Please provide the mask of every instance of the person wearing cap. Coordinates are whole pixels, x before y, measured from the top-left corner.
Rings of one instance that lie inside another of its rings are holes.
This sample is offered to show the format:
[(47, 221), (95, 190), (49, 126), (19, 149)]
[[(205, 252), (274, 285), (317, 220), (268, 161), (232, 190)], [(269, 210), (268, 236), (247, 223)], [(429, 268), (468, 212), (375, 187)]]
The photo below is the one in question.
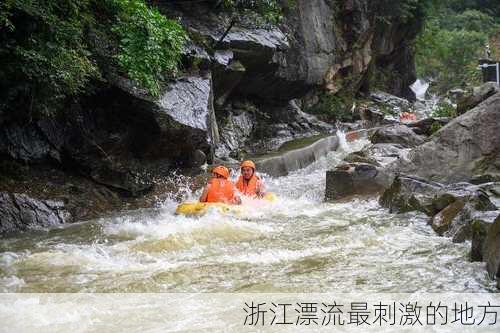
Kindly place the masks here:
[(223, 166), (216, 166), (212, 171), (212, 177), (209, 181), (202, 194), (199, 200), (201, 202), (207, 202), (211, 203), (220, 202), (228, 204), (241, 204), (241, 199), (237, 196), (235, 187), (233, 183), (228, 179), (230, 174), (229, 169)]
[(263, 183), (261, 179), (255, 174), (256, 167), (254, 162), (249, 160), (241, 162), (240, 168), (241, 174), (238, 180), (235, 185), (241, 194), (248, 196), (261, 198), (265, 196), (265, 188)]

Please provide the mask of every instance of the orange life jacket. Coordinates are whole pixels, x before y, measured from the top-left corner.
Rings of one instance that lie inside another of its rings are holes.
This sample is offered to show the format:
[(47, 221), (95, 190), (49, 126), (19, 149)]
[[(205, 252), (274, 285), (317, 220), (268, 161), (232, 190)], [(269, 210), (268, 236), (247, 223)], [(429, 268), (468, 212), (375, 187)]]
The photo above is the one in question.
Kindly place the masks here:
[(261, 179), (254, 174), (253, 174), (251, 178), (248, 181), (248, 182), (244, 180), (242, 175), (241, 174), (236, 184), (236, 188), (243, 194), (249, 196), (256, 196), (257, 194), (257, 184), (260, 180)]
[(209, 181), (208, 190), (206, 202), (216, 202), (231, 203), (235, 196), (235, 190), (234, 186), (231, 181), (223, 178), (214, 178)]

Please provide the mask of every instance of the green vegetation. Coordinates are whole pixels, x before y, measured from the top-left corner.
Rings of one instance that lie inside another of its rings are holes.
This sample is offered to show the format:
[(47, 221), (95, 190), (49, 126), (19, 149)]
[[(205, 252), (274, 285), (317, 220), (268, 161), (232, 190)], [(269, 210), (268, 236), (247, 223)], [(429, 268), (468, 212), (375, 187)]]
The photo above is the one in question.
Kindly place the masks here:
[(380, 0), (374, 1), (374, 5), (378, 14), (377, 19), (385, 23), (390, 24), (395, 21), (406, 23), (416, 23), (418, 24), (423, 21), (428, 11), (434, 0), (401, 0), (397, 1), (391, 0)]
[(442, 126), (439, 122), (435, 121), (436, 122), (433, 122), (430, 129), (431, 135), (435, 133), (442, 128)]
[(144, 0), (6, 0), (0, 6), (0, 56), (3, 61), (0, 71), (0, 111), (9, 110), (31, 117), (49, 115), (69, 97), (84, 93), (90, 88), (90, 81), (101, 78), (103, 69), (98, 66), (99, 55), (95, 42), (91, 41), (90, 35), (106, 36), (106, 42), (110, 43), (110, 58), (105, 63), (117, 65), (118, 69), (145, 88), (153, 95), (158, 95), (161, 79), (165, 76), (174, 75), (177, 69), (183, 44), (187, 37), (179, 24), (162, 16), (157, 9), (147, 6)]
[(455, 107), (452, 105), (444, 101), (441, 101), (433, 111), (431, 115), (433, 117), (448, 117), (453, 118), (457, 116), (457, 112)]
[(312, 107), (308, 108), (307, 112), (313, 114), (318, 115), (322, 119), (326, 121), (335, 122), (333, 121), (352, 122), (353, 120), (353, 114), (351, 111), (354, 102), (354, 98), (350, 95), (336, 94), (325, 92), (320, 97), (318, 102)]
[(88, 1), (61, 0), (57, 1), (41, 0), (37, 1), (31, 0), (8, 0), (0, 6), (0, 14), (2, 26), (0, 26), (0, 56), (3, 61), (0, 71), (0, 88), (1, 108), (16, 102), (29, 101), (26, 106), (32, 112), (45, 114), (50, 113), (51, 105), (58, 102), (66, 96), (76, 94), (83, 91), (87, 82), (92, 78), (97, 77), (99, 72), (94, 60), (90, 56), (90, 52), (85, 40), (85, 27), (92, 23), (92, 17), (87, 14)]
[[(242, 15), (250, 15), (257, 19), (259, 18), (254, 16), (256, 14), (264, 20), (257, 20), (261, 22), (256, 22), (261, 24), (269, 22), (275, 24), (280, 22), (283, 18), (283, 8), (281, 3), (277, 0), (223, 0), (223, 6), (225, 10), (238, 12)], [(295, 0), (288, 0), (283, 3), (289, 6), (293, 5)]]
[(152, 95), (157, 96), (160, 91), (160, 85), (161, 73), (172, 75), (176, 73), (178, 64), (180, 60), (182, 48), (187, 37), (182, 27), (175, 21), (165, 18), (157, 9), (148, 7), (143, 0), (109, 0), (116, 9), (117, 21), (111, 30), (119, 37), (119, 52), (116, 56), (120, 65), (127, 73), (129, 77), (148, 89)]
[(442, 93), (453, 87), (465, 87), (480, 83), (480, 72), (477, 68), (477, 62), (479, 57), (484, 55), (484, 47), (488, 40), (489, 36), (500, 28), (500, 2), (492, 0), (445, 0), (434, 3), (431, 8), (427, 22), (424, 30), (417, 39), (416, 52), (417, 72), (420, 77), (433, 78), (436, 82), (436, 89)]

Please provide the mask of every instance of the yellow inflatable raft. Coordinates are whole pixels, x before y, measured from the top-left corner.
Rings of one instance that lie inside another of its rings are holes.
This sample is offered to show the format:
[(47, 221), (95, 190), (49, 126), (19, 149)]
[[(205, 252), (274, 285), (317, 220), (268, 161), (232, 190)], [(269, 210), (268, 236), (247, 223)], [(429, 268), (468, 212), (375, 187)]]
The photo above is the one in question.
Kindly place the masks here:
[[(209, 209), (215, 209), (221, 213), (228, 214), (239, 214), (244, 210), (244, 205), (233, 205), (222, 203), (213, 203), (191, 202), (186, 202), (178, 205), (175, 213), (188, 216), (200, 216), (206, 214)], [(268, 192), (263, 200), (270, 202), (276, 201), (277, 199), (276, 194)]]

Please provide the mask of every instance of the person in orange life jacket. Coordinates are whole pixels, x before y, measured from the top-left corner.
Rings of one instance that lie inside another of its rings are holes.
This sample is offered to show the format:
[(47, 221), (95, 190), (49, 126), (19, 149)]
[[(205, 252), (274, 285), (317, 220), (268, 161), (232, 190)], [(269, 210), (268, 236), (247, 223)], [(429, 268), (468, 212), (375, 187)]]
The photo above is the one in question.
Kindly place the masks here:
[(235, 187), (233, 183), (228, 179), (229, 175), (229, 169), (223, 166), (216, 166), (212, 171), (213, 176), (209, 181), (202, 194), (199, 200), (201, 202), (205, 202), (212, 203), (219, 202), (229, 204), (241, 204), (241, 199), (237, 196)]
[(248, 160), (242, 162), (240, 166), (241, 174), (236, 184), (236, 188), (243, 194), (249, 196), (261, 198), (265, 196), (265, 189), (264, 185), (262, 181), (255, 173), (256, 168), (254, 162)]

